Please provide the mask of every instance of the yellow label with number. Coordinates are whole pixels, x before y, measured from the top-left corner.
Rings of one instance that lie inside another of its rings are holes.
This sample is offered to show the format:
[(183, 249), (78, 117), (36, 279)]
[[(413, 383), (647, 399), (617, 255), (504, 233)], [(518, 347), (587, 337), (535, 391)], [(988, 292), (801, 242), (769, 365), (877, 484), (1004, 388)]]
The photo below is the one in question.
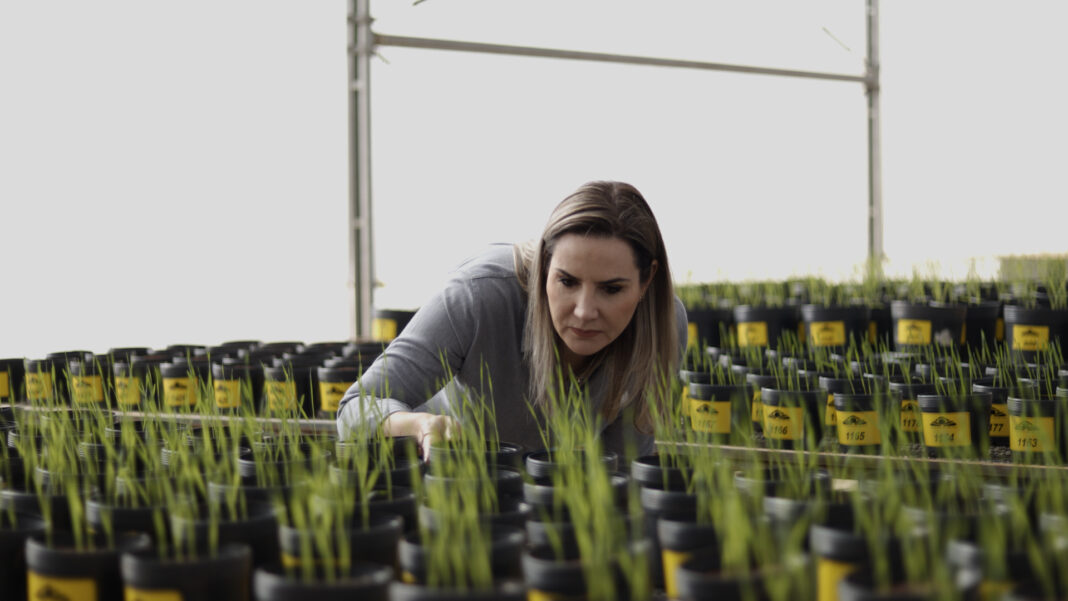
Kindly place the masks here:
[(829, 393), (827, 399), (825, 413), (824, 425), (829, 426), (835, 426), (837, 422), (837, 412), (834, 403), (834, 397), (833, 393)]
[(390, 341), (397, 337), (397, 323), (394, 319), (380, 318), (374, 318), (372, 322), (372, 339), (380, 341)]
[(877, 445), (881, 443), (881, 436), (879, 428), (878, 415), (877, 411), (838, 411), (837, 435), (839, 444), (847, 446), (854, 446)]
[(768, 330), (766, 322), (743, 322), (738, 324), (738, 342), (739, 346), (767, 346), (768, 342)]
[(925, 446), (932, 447), (946, 447), (971, 446), (970, 414), (966, 412), (934, 413), (923, 412), (922, 418), (924, 441)]
[(1010, 449), (1014, 452), (1036, 453), (1051, 452), (1057, 449), (1054, 427), (1054, 417), (1030, 417), (1009, 415), (1010, 437)]
[(64, 578), (44, 576), (27, 569), (27, 598), (31, 600), (97, 601), (97, 585), (93, 579), (83, 578)]
[(1042, 351), (1047, 349), (1049, 345), (1049, 326), (1019, 325), (1012, 325), (1013, 349), (1025, 351)]
[(6, 371), (2, 371), (0, 374), (0, 398), (5, 399), (13, 395), (10, 389), (10, 382), (9, 373)]
[(27, 372), (25, 378), (27, 399), (31, 401), (48, 401), (53, 400), (54, 394), (51, 373), (45, 372)]
[(731, 430), (731, 401), (713, 401), (691, 400), (693, 411), (691, 415), (693, 431), (721, 434), (729, 434)]
[(665, 593), (669, 599), (676, 599), (678, 590), (676, 574), (678, 567), (693, 557), (693, 553), (675, 551), (664, 548), (662, 551), (662, 558), (663, 572), (665, 587)]
[(268, 408), (272, 410), (293, 410), (297, 408), (296, 385), (291, 379), (286, 381), (267, 381), (264, 385), (265, 394), (267, 399)]
[(320, 387), (321, 409), (328, 412), (337, 412), (339, 404), (344, 395), (352, 384), (343, 382), (320, 382)]
[(827, 322), (812, 322), (810, 325), (811, 337), (809, 343), (813, 346), (844, 346), (846, 342), (845, 324), (841, 321), (831, 321)]
[(857, 565), (828, 559), (820, 558), (817, 563), (817, 601), (835, 601), (839, 600), (838, 587), (842, 579), (857, 569)]
[(758, 387), (753, 394), (751, 405), (751, 420), (755, 423), (763, 423), (763, 406), (761, 398), (761, 391)]
[(762, 405), (764, 425), (764, 433), (767, 438), (781, 440), (803, 440), (803, 425), (804, 407), (783, 407), (766, 405)]
[(167, 378), (163, 378), (163, 396), (164, 404), (169, 407), (188, 406), (193, 406), (196, 402), (196, 379), (187, 377)]
[(698, 328), (696, 323), (692, 322), (688, 322), (687, 327), (687, 346), (690, 347), (698, 345)]
[(124, 592), (124, 601), (184, 601), (182, 593), (176, 590), (146, 589), (138, 589), (131, 587), (125, 587)]
[(139, 405), (141, 400), (140, 388), (137, 378), (131, 377), (115, 377), (115, 386), (116, 404), (127, 407)]
[(1009, 436), (1010, 430), (1008, 408), (1007, 403), (995, 403), (991, 405), (990, 427), (989, 434), (992, 437), (997, 437), (1004, 438)]
[(922, 427), (920, 416), (920, 409), (917, 401), (912, 399), (903, 399), (901, 402), (901, 411), (900, 424), (902, 432), (911, 433), (921, 433)]
[(214, 396), (216, 405), (221, 408), (236, 408), (241, 406), (241, 380), (214, 380)]
[(89, 376), (71, 376), (72, 396), (76, 403), (87, 404), (101, 403), (104, 401), (103, 384), (103, 380), (101, 376), (97, 375)]
[(896, 339), (897, 344), (918, 345), (929, 345), (932, 341), (932, 325), (930, 321), (924, 320), (900, 319), (897, 326)]

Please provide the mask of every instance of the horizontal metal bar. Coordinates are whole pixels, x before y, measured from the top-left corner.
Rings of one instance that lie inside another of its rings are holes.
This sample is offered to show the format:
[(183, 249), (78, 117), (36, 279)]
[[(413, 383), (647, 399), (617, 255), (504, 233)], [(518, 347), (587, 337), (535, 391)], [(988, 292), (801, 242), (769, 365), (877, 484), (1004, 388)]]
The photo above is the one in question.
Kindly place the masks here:
[(625, 55), (531, 47), (388, 35), (375, 33), (373, 45), (483, 53), (590, 61), (638, 65), (681, 68), (782, 76), (839, 81), (859, 82), (868, 85), (872, 84), (867, 75), (851, 75), (737, 65), (710, 62)]

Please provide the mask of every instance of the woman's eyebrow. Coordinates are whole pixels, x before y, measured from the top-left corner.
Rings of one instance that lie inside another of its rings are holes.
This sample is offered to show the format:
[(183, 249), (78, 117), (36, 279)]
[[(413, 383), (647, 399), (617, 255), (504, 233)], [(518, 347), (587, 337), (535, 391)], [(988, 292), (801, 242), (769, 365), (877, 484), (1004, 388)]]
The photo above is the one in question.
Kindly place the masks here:
[[(609, 285), (613, 284), (626, 283), (630, 281), (630, 279), (625, 277), (618, 277), (607, 280), (597, 282), (598, 285)], [(555, 270), (564, 276), (581, 282), (581, 279), (569, 273), (565, 270), (560, 268), (555, 268)]]

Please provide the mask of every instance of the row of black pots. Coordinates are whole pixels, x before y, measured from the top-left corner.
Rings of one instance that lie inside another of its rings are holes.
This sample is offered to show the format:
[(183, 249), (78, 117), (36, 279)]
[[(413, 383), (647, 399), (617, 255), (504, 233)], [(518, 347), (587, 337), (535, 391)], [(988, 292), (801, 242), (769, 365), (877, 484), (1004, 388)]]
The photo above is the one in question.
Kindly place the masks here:
[(690, 345), (719, 347), (726, 344), (728, 332), (740, 347), (777, 347), (785, 333), (812, 347), (843, 349), (864, 341), (875, 344), (881, 340), (889, 342), (899, 351), (936, 345), (957, 348), (989, 346), (1004, 342), (1014, 351), (1030, 355), (1046, 350), (1051, 343), (1068, 341), (1068, 310), (1045, 307), (1028, 307), (989, 301), (966, 304), (943, 303), (934, 301), (923, 303), (895, 300), (888, 307), (799, 305), (771, 306), (741, 305), (730, 308), (696, 308), (688, 310)]

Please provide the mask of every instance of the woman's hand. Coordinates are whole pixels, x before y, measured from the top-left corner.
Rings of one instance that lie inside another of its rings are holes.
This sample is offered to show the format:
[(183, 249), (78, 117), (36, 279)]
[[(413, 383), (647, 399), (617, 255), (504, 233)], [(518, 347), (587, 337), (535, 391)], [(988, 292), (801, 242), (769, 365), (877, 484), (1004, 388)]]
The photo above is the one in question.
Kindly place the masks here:
[(459, 423), (452, 417), (421, 412), (394, 412), (382, 424), (384, 434), (388, 436), (410, 436), (415, 437), (424, 461), (429, 461), (431, 446), (439, 441), (449, 439), (457, 435), (460, 431)]

